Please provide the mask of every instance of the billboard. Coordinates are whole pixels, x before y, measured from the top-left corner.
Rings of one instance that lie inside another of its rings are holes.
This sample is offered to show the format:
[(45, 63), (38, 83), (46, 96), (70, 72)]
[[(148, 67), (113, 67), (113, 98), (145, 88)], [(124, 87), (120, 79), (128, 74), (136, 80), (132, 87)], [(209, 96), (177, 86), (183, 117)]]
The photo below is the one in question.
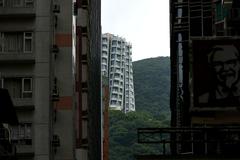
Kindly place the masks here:
[(240, 107), (240, 49), (240, 39), (212, 39), (206, 40), (196, 39), (192, 41), (192, 51), (193, 61), (192, 66), (193, 98), (193, 107), (195, 108), (228, 109), (233, 108)]

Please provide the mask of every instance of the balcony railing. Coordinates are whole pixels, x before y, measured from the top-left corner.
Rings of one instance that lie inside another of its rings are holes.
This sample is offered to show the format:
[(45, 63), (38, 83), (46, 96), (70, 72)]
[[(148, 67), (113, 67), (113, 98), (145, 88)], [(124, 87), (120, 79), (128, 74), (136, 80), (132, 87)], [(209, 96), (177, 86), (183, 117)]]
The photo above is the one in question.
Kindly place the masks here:
[(34, 7), (34, 0), (0, 0), (0, 7), (7, 8), (30, 8)]
[(9, 137), (9, 131), (8, 130), (4, 128), (0, 128), (0, 141), (9, 141), (10, 140)]
[(34, 16), (35, 14), (35, 0), (0, 0), (0, 17), (6, 17), (15, 16), (13, 17), (20, 16)]
[(15, 156), (16, 150), (15, 145), (12, 144), (10, 140), (10, 136), (9, 131), (5, 128), (0, 128), (0, 158), (1, 160), (4, 159), (4, 160), (13, 159)]
[(159, 144), (162, 151), (162, 155), (181, 155), (185, 154), (198, 155), (239, 155), (240, 139), (240, 126), (225, 126), (227, 127), (222, 126), (223, 127), (205, 127), (183, 128), (138, 128), (138, 143), (155, 144)]

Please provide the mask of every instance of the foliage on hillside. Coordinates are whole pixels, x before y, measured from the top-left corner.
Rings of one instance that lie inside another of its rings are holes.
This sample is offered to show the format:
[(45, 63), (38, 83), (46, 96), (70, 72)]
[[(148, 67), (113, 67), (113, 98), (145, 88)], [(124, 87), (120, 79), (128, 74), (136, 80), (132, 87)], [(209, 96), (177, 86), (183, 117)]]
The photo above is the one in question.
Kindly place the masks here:
[(109, 127), (110, 135), (110, 160), (132, 160), (134, 159), (134, 155), (141, 154), (160, 154), (162, 151), (160, 145), (154, 145), (138, 144), (137, 141), (137, 128), (142, 128), (147, 127), (151, 128), (160, 127), (167, 127), (169, 122), (167, 120), (163, 121), (156, 120), (152, 115), (146, 112), (132, 112), (125, 114), (119, 111), (110, 111), (110, 129)]
[(170, 58), (168, 57), (157, 57), (159, 58), (154, 58), (146, 59), (134, 62), (133, 64), (134, 78), (136, 109), (138, 111), (150, 112), (152, 114), (156, 117), (163, 116), (167, 114), (169, 117), (170, 109), (169, 111), (170, 93)]
[(145, 128), (143, 127), (154, 128), (165, 127), (169, 126), (170, 116), (169, 106), (170, 92), (170, 61), (169, 57), (159, 57), (157, 58), (152, 58), (134, 62), (133, 65), (135, 94), (136, 108), (136, 112), (132, 112), (125, 114), (119, 111), (110, 111), (109, 115), (110, 125), (109, 131), (110, 133), (110, 160), (134, 160), (134, 155), (139, 154), (158, 154), (162, 152), (159, 144), (155, 145), (137, 144), (137, 128)]

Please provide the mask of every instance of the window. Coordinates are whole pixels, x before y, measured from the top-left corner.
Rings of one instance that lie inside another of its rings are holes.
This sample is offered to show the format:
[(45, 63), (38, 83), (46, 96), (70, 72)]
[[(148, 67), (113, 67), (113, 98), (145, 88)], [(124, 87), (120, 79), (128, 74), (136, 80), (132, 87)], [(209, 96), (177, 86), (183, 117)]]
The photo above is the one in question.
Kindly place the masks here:
[(28, 7), (33, 7), (34, 5), (34, 4), (33, 0), (25, 0), (25, 6)]
[(121, 105), (121, 101), (118, 101), (117, 104), (120, 105)]
[(117, 103), (117, 101), (115, 100), (111, 100), (111, 104), (113, 105), (116, 105)]
[(115, 54), (111, 54), (111, 58), (113, 59), (117, 56)]
[(108, 55), (106, 51), (102, 51), (102, 56), (103, 56), (107, 57)]
[(116, 47), (113, 47), (112, 50), (112, 52), (116, 52)]
[(6, 52), (16, 52), (23, 51), (23, 34), (19, 32), (15, 33), (11, 32), (4, 32), (6, 33), (2, 33), (3, 39), (3, 48), (4, 46), (3, 51)]
[(117, 45), (117, 41), (115, 40), (113, 40), (112, 43), (112, 45)]
[(32, 98), (32, 78), (6, 78), (2, 79), (2, 87), (9, 90), (8, 91), (9, 93), (12, 98)]
[(32, 52), (33, 43), (32, 42), (33, 37), (32, 32), (0, 32), (0, 52), (22, 52), (27, 53)]
[(103, 37), (105, 38), (102, 38), (103, 43), (104, 42), (107, 42), (107, 38)]
[(11, 139), (13, 143), (24, 145), (32, 145), (32, 124), (30, 123), (20, 123), (20, 124), (16, 126), (12, 126), (10, 127)]
[(105, 45), (102, 45), (102, 49), (107, 49), (108, 48), (107, 45), (103, 44)]
[(102, 70), (107, 70), (107, 66), (103, 64), (102, 65)]
[(32, 33), (30, 32), (25, 32), (24, 35), (24, 52), (32, 52)]
[(117, 59), (120, 60), (121, 60), (121, 55), (117, 55)]
[(111, 64), (112, 65), (114, 65), (114, 61), (112, 59)]
[(116, 94), (112, 94), (112, 98), (117, 98), (119, 96)]
[(107, 63), (107, 59), (106, 58), (102, 58), (102, 63)]
[(23, 78), (22, 81), (22, 98), (31, 98), (32, 96), (32, 79), (30, 78)]
[(13, 0), (13, 7), (23, 7), (23, 0)]

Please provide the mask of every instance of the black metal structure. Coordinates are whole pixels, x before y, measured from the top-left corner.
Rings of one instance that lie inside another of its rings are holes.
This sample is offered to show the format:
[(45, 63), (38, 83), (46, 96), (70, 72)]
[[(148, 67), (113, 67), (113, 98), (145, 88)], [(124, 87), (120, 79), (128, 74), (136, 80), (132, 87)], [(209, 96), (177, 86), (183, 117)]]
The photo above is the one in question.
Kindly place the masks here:
[(8, 90), (4, 89), (0, 89), (0, 159), (9, 160), (15, 160), (16, 158), (16, 151), (15, 147), (12, 143), (10, 137), (10, 133), (8, 129), (3, 126), (3, 123), (8, 124), (13, 124), (11, 125), (18, 124), (18, 120), (17, 117), (13, 104), (9, 95)]
[[(221, 126), (217, 127), (210, 126), (208, 127), (193, 127), (171, 128), (138, 128), (138, 143), (142, 143), (153, 144), (157, 143), (162, 149), (162, 155), (168, 156), (173, 155), (177, 156), (190, 155), (194, 157), (201, 156), (220, 157), (224, 157), (228, 156), (229, 157), (236, 158), (236, 157), (240, 158), (239, 152), (240, 150), (240, 126)], [(178, 145), (182, 150), (174, 154), (170, 149), (170, 145)], [(171, 137), (173, 134), (176, 137), (181, 137), (178, 139), (172, 139)]]

